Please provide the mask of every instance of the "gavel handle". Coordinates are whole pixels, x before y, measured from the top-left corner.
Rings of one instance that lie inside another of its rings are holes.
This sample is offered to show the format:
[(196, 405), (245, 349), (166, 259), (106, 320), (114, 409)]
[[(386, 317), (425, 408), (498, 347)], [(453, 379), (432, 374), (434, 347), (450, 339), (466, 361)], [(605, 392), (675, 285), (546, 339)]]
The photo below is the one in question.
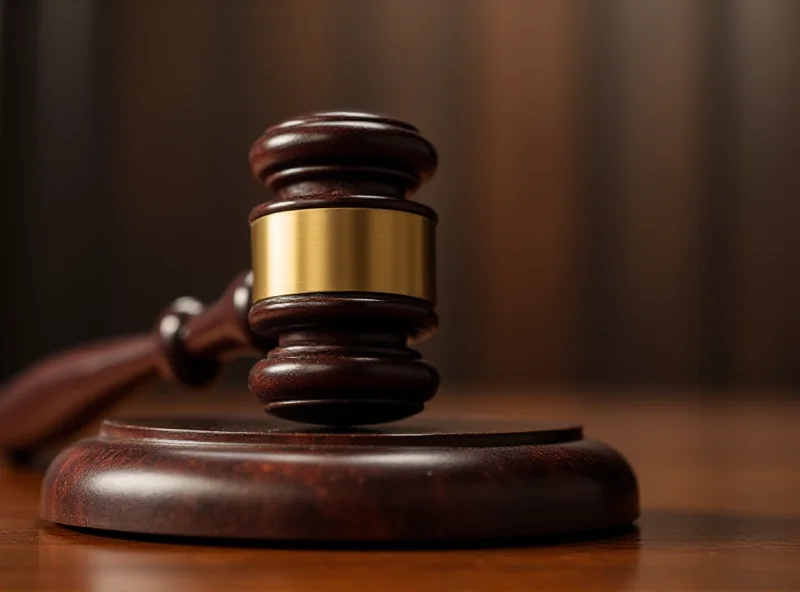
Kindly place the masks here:
[(24, 370), (0, 388), (0, 450), (31, 450), (76, 431), (149, 379), (159, 376), (190, 386), (205, 386), (216, 377), (222, 361), (229, 356), (268, 350), (273, 346), (251, 332), (246, 319), (251, 297), (251, 273), (243, 272), (233, 281), (220, 299), (206, 310), (195, 299), (179, 298), (160, 316), (155, 330), (151, 333), (110, 339), (70, 350), (50, 357)]

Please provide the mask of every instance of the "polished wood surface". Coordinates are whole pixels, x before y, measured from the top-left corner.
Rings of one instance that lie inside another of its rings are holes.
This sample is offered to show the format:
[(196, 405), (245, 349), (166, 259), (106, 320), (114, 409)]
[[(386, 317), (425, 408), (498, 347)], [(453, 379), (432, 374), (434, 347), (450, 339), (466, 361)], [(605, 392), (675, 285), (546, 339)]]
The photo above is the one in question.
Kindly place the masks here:
[[(637, 530), (600, 542), (566, 541), (554, 545), (502, 546), (472, 549), (336, 549), (227, 547), (152, 540), (121, 540), (57, 527), (37, 519), (41, 472), (3, 468), (0, 473), (0, 590), (220, 590), (582, 590), (761, 590), (780, 591), (797, 590), (800, 583), (800, 439), (797, 429), (800, 401), (790, 394), (754, 392), (727, 399), (687, 392), (627, 393), (604, 397), (599, 395), (541, 394), (521, 398), (511, 392), (443, 393), (430, 404), (430, 413), (462, 412), (536, 420), (574, 420), (583, 423), (591, 436), (609, 441), (635, 465), (642, 492), (643, 514)], [(256, 412), (247, 392), (225, 392), (200, 405), (195, 394), (166, 399), (164, 394), (142, 397), (119, 411), (126, 414), (181, 413), (190, 407), (211, 414)]]
[(130, 533), (263, 541), (367, 544), (371, 542), (433, 543), (562, 536), (583, 533), (596, 539), (632, 524), (639, 516), (638, 489), (634, 473), (623, 457), (606, 443), (584, 438), (580, 426), (560, 423), (464, 418), (455, 413), (443, 418), (430, 414), (369, 429), (310, 427), (266, 417), (154, 417), (105, 420), (98, 437), (82, 439), (60, 453), (45, 474), (41, 497), (41, 517), (57, 524)]

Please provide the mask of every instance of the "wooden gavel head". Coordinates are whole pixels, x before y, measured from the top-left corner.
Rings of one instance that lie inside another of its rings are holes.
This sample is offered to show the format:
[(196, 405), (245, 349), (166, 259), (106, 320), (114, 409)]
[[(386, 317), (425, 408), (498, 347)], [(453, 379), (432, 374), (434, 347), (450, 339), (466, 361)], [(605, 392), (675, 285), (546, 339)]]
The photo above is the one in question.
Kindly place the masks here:
[(247, 353), (267, 354), (251, 371), (249, 385), (271, 415), (301, 422), (334, 426), (374, 424), (404, 418), (419, 412), (438, 388), (438, 373), (407, 345), (424, 339), (436, 328), (434, 260), (435, 211), (407, 198), (435, 172), (436, 150), (412, 126), (390, 119), (359, 113), (322, 113), (289, 121), (269, 129), (254, 145), (249, 155), (254, 175), (274, 190), (275, 197), (252, 210), (252, 272), (241, 273), (214, 304), (206, 308), (193, 299), (180, 298), (162, 314), (151, 333), (110, 339), (56, 354), (18, 373), (0, 387), (0, 450), (28, 450), (75, 431), (153, 376), (191, 387), (210, 385), (225, 359)]
[(295, 421), (333, 426), (375, 424), (401, 419), (420, 412), (439, 387), (438, 372), (407, 344), (423, 340), (436, 328), (435, 297), (434, 236), (437, 217), (433, 209), (408, 199), (434, 173), (438, 159), (434, 147), (412, 126), (395, 120), (362, 113), (335, 112), (314, 114), (284, 122), (268, 129), (254, 144), (249, 154), (253, 175), (274, 191), (274, 198), (256, 207), (250, 215), (252, 240), (253, 302), (248, 318), (252, 332), (278, 345), (250, 371), (249, 385), (271, 415)]

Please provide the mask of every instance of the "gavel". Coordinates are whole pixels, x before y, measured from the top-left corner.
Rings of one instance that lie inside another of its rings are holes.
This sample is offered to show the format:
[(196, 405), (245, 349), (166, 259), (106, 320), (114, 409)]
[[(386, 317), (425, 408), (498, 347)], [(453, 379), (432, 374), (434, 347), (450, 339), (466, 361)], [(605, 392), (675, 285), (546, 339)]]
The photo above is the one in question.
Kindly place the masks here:
[(336, 426), (377, 424), (417, 414), (438, 389), (438, 373), (407, 345), (428, 338), (439, 322), (435, 311), (434, 234), (437, 217), (433, 209), (408, 199), (436, 171), (437, 151), (414, 127), (394, 119), (361, 113), (333, 112), (297, 118), (268, 129), (254, 144), (248, 156), (254, 177), (274, 191), (274, 198), (256, 207), (250, 215), (253, 271), (239, 274), (216, 303), (207, 308), (194, 298), (178, 298), (162, 312), (150, 333), (100, 342), (56, 355), (22, 372), (0, 389), (0, 449), (15, 450), (36, 447), (75, 430), (130, 393), (143, 382), (155, 376), (190, 387), (210, 385), (227, 359), (240, 355), (267, 355), (252, 368), (248, 383), (268, 414), (298, 422)]
[(63, 525), (118, 533), (290, 541), (455, 541), (607, 532), (629, 526), (639, 515), (636, 478), (626, 460), (607, 444), (584, 438), (580, 425), (461, 417), (415, 419), (438, 389), (439, 375), (411, 346), (429, 337), (439, 324), (435, 308), (435, 211), (409, 198), (436, 171), (437, 151), (413, 126), (390, 118), (361, 113), (333, 112), (308, 115), (268, 128), (248, 154), (253, 176), (273, 190), (273, 198), (257, 206), (250, 215), (252, 271), (238, 274), (217, 302), (206, 308), (192, 298), (179, 298), (160, 314), (151, 333), (111, 340), (68, 351), (22, 372), (0, 390), (0, 449), (13, 453), (31, 451), (85, 424), (147, 379), (158, 376), (193, 388), (210, 384), (227, 358), (245, 354), (261, 356), (249, 373), (249, 387), (267, 411), (259, 420), (183, 416), (104, 420), (98, 435), (73, 442), (57, 455), (42, 478), (41, 518)]

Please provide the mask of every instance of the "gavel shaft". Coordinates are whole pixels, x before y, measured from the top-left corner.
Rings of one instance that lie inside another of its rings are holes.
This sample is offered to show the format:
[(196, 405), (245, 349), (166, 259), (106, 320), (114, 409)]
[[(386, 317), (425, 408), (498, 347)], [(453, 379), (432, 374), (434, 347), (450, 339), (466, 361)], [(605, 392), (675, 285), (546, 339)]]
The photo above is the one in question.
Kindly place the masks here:
[(205, 311), (198, 302), (191, 299), (178, 299), (161, 317), (156, 329), (151, 333), (109, 339), (62, 352), (37, 363), (18, 374), (0, 389), (0, 450), (32, 449), (76, 431), (148, 380), (158, 376), (190, 386), (207, 385), (216, 375), (220, 360), (229, 356), (270, 349), (269, 345), (249, 331), (246, 318), (250, 302), (251, 274), (243, 272), (233, 281), (220, 299)]
[(35, 364), (12, 379), (0, 392), (0, 449), (17, 449), (34, 447), (74, 431), (147, 380), (157, 375), (157, 364), (161, 356), (159, 338), (155, 335), (144, 334), (106, 340), (60, 353)]

